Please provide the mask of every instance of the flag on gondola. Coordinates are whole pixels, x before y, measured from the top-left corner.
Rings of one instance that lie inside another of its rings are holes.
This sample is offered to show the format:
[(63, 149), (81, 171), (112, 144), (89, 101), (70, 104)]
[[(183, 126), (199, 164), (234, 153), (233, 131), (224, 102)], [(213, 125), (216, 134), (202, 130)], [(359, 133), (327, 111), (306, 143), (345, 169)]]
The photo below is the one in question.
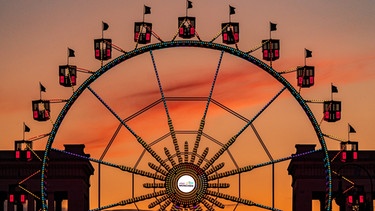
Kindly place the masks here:
[(104, 31), (108, 29), (109, 27), (110, 26), (106, 23), (102, 21), (102, 30)]
[(39, 82), (40, 86), (40, 92), (46, 92), (46, 88), (40, 83)]
[(356, 133), (356, 130), (349, 124), (348, 123), (349, 130), (348, 128), (349, 131), (347, 132), (352, 133)]
[(68, 48), (68, 57), (75, 57), (75, 51), (72, 49)]
[(312, 51), (311, 51), (307, 49), (305, 49), (305, 58), (313, 57), (312, 56)]
[(236, 8), (229, 5), (229, 14), (231, 15), (235, 14), (235, 10)]
[(30, 128), (24, 123), (24, 132), (30, 132)]
[(188, 0), (187, 3), (187, 9), (192, 8), (193, 7), (192, 2)]
[(332, 84), (331, 85), (331, 92), (334, 93), (338, 93), (338, 88)]
[(270, 22), (270, 31), (276, 31), (277, 29), (277, 24)]
[(144, 6), (144, 14), (151, 14), (151, 7), (149, 7), (145, 5)]

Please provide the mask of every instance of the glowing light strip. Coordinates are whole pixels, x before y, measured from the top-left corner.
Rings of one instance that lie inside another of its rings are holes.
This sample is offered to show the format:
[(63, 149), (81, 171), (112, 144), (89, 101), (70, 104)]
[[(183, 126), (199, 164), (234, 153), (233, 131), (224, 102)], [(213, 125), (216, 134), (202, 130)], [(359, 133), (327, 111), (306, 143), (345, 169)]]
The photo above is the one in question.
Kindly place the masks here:
[(275, 160), (262, 163), (254, 165), (249, 165), (241, 168), (228, 171), (220, 173), (210, 176), (208, 176), (208, 181), (212, 181), (213, 180), (222, 178), (238, 174), (250, 171), (256, 168), (257, 168), (269, 165), (276, 163), (282, 162), (287, 160), (299, 157), (311, 154), (322, 150), (323, 149), (319, 149), (317, 150), (313, 150), (305, 152), (298, 154), (294, 154), (290, 156), (282, 158)]
[(165, 147), (164, 150), (165, 154), (170, 162), (171, 162), (172, 166), (176, 166), (176, 163), (172, 157), (168, 149)]
[(25, 188), (20, 185), (18, 185), (18, 187), (26, 192), (30, 195), (39, 200), (40, 200), (40, 197), (39, 197), (35, 194)]
[(165, 183), (144, 183), (143, 186), (145, 188), (163, 188), (165, 187)]
[(201, 165), (203, 161), (206, 157), (209, 151), (209, 149), (210, 148), (206, 147), (202, 154), (202, 155), (199, 159), (197, 163), (197, 166), (200, 166)]
[(220, 32), (215, 35), (215, 37), (209, 42), (211, 43), (217, 39), (220, 35), (221, 33), (222, 35), (222, 33), (229, 25), (229, 23), (221, 29)]
[(112, 207), (121, 206), (122, 206), (133, 203), (146, 200), (155, 197), (160, 196), (165, 194), (165, 193), (164, 189), (163, 191), (156, 192), (149, 194), (144, 195), (132, 198), (121, 201), (120, 202), (111, 204), (94, 209), (88, 211), (97, 211), (107, 209)]
[(148, 205), (148, 209), (149, 207), (150, 209), (155, 207), (157, 205), (167, 200), (169, 197), (168, 195), (165, 195), (161, 197), (162, 198), (157, 199), (153, 202)]
[(203, 205), (207, 208), (208, 211), (216, 211), (213, 209), (213, 205), (210, 205), (206, 200), (202, 200)]
[(28, 139), (27, 141), (32, 141), (33, 142), (48, 136), (51, 134), (49, 133), (45, 134), (44, 134), (36, 136), (33, 137)]
[(201, 120), (200, 124), (196, 138), (193, 150), (192, 153), (193, 151), (191, 158), (190, 163), (194, 163), (195, 159), (195, 156), (197, 152), (201, 138), (203, 129), (204, 129), (205, 121), (212, 96), (216, 82), (217, 78), (220, 68), (224, 52), (225, 51), (221, 51), (220, 57), (218, 62), (214, 77), (214, 78), (212, 82), (211, 87), (204, 112), (203, 116)]
[(155, 164), (149, 162), (149, 164), (148, 162), (149, 167), (162, 174), (165, 176), (169, 173), (167, 172), (159, 167), (160, 166), (156, 166)]
[(207, 194), (231, 201), (240, 203), (246, 205), (252, 206), (256, 206), (262, 208), (275, 211), (281, 211), (281, 210), (267, 206), (261, 204), (255, 203), (250, 200), (240, 198), (226, 194), (221, 193), (208, 190), (207, 189)]
[(210, 175), (215, 172), (219, 170), (224, 167), (225, 163), (223, 162), (213, 167), (205, 173), (208, 175)]
[(250, 50), (245, 53), (249, 54), (259, 49), (265, 44), (271, 41), (269, 40), (264, 41), (266, 42), (261, 43), (261, 44), (254, 47)]
[(170, 130), (172, 139), (176, 153), (178, 158), (178, 162), (181, 163), (182, 163), (182, 158), (181, 156), (179, 147), (175, 132), (172, 120), (169, 113), (167, 104), (165, 98), (161, 82), (159, 76), (155, 61), (152, 51), (150, 50), (149, 54), (150, 53), (154, 69), (155, 74), (158, 84), (159, 89), (162, 99), (165, 110), (167, 117), (169, 129)]
[(18, 183), (20, 185), (28, 180), (32, 177), (39, 173), (40, 173), (41, 170), (39, 170), (35, 172), (29, 176)]
[(272, 104), (276, 99), (286, 88), (285, 86), (266, 104), (245, 126), (236, 134), (219, 150), (206, 164), (202, 169), (205, 170), (211, 165), (228, 149), (236, 140), (238, 136), (242, 134), (242, 132), (246, 130), (252, 123), (262, 112), (268, 108), (268, 106)]
[(207, 195), (205, 195), (204, 198), (215, 205), (216, 206), (222, 209), (224, 209), (225, 206), (223, 206), (225, 205), (215, 199)]
[(94, 162), (109, 166), (121, 169), (123, 171), (136, 174), (147, 177), (156, 179), (161, 180), (163, 181), (165, 177), (160, 175), (156, 175), (152, 173), (126, 166), (122, 165), (115, 164), (97, 159), (74, 153), (63, 150), (52, 148), (52, 150), (60, 152), (66, 154), (83, 159), (85, 159)]
[(26, 143), (26, 148), (30, 150), (38, 159), (39, 161), (43, 161), (42, 160), (32, 148), (27, 144)]
[(184, 162), (187, 163), (188, 161), (188, 155), (189, 151), (188, 153), (189, 150), (188, 143), (189, 142), (185, 141), (184, 148)]
[(150, 146), (139, 136), (124, 122), (124, 120), (119, 117), (103, 100), (90, 86), (87, 87), (90, 91), (106, 108), (120, 121), (122, 125), (124, 125), (128, 130), (144, 148), (167, 170), (171, 169), (170, 168), (160, 157), (154, 150), (152, 150)]
[(229, 188), (230, 186), (230, 184), (228, 183), (208, 183), (208, 188)]
[(159, 211), (165, 211), (166, 208), (170, 205), (172, 201), (168, 198), (165, 203), (161, 205)]

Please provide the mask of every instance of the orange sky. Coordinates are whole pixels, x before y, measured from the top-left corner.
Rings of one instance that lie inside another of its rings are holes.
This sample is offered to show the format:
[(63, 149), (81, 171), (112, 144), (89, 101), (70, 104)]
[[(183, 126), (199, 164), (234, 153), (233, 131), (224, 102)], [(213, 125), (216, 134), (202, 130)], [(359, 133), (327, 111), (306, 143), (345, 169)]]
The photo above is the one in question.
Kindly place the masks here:
[[(351, 124), (358, 132), (351, 135), (351, 140), (358, 141), (360, 150), (373, 150), (375, 145), (371, 138), (375, 136), (372, 124), (375, 120), (373, 108), (375, 104), (374, 42), (375, 8), (370, 0), (356, 2), (348, 0), (319, 1), (223, 1), (193, 0), (193, 7), (188, 14), (197, 18), (197, 30), (202, 40), (209, 41), (219, 32), (221, 23), (228, 21), (228, 3), (237, 9), (231, 20), (240, 23), (240, 50), (247, 51), (260, 44), (261, 40), (269, 37), (269, 21), (277, 23), (277, 31), (272, 33), (272, 37), (281, 40), (281, 58), (273, 63), (274, 70), (281, 71), (304, 65), (304, 47), (313, 52), (313, 57), (306, 60), (308, 64), (316, 67), (316, 86), (300, 91), (304, 99), (329, 100), (331, 83), (338, 87), (339, 92), (334, 95), (334, 99), (342, 101), (343, 109), (342, 120), (336, 123), (323, 122), (321, 126), (324, 133), (347, 139), (347, 123)], [(89, 1), (61, 1), (55, 2), (42, 0), (37, 3), (29, 1), (0, 1), (0, 47), (0, 74), (0, 149), (13, 149), (14, 140), (22, 139), (23, 121), (32, 129), (26, 138), (50, 132), (52, 126), (51, 122), (37, 122), (32, 119), (31, 101), (39, 98), (39, 81), (48, 89), (42, 99), (67, 99), (72, 95), (72, 89), (58, 85), (58, 66), (66, 64), (67, 47), (74, 49), (76, 57), (70, 59), (70, 64), (94, 71), (100, 68), (100, 62), (94, 59), (93, 39), (101, 37), (101, 22), (104, 21), (110, 25), (104, 36), (112, 39), (113, 43), (126, 51), (134, 50), (133, 33), (134, 21), (141, 21), (144, 3), (152, 8), (152, 13), (146, 16), (146, 21), (153, 23), (153, 30), (164, 40), (171, 40), (177, 29), (177, 17), (185, 15), (185, 1), (166, 0), (161, 3), (154, 1)], [(161, 98), (149, 52), (114, 67), (92, 84), (92, 88), (123, 118)], [(254, 65), (225, 53), (221, 65), (213, 95), (214, 99), (250, 119), (283, 87)], [(208, 96), (220, 55), (218, 51), (194, 48), (184, 49), (163, 49), (153, 52), (161, 81), (166, 96)], [(119, 123), (92, 94), (86, 90), (72, 107), (60, 128), (53, 147), (60, 147), (68, 143), (85, 143), (87, 152), (96, 158), (100, 156)], [(318, 143), (312, 129), (297, 102), (287, 93), (283, 93), (254, 123), (274, 158), (285, 157), (295, 152), (294, 145), (300, 143)], [(163, 104), (161, 103), (129, 122), (129, 126), (148, 143), (169, 132)], [(244, 122), (211, 104), (208, 112), (204, 131), (224, 143), (243, 126)], [(168, 102), (168, 107), (176, 130), (198, 130), (206, 102)], [(122, 128), (105, 160), (133, 167), (142, 148), (126, 129)], [(244, 197), (270, 206), (270, 168), (265, 168), (243, 175), (242, 186), (251, 191), (241, 191)], [(247, 130), (230, 149), (240, 166), (264, 162), (268, 159), (252, 131)], [(128, 183), (121, 183), (130, 176), (112, 169), (103, 169), (103, 187), (102, 205), (129, 198)], [(289, 162), (277, 165), (276, 188), (276, 207), (285, 210), (291, 210), (291, 179), (287, 174), (286, 168)], [(164, 158), (164, 145), (173, 153), (173, 146), (169, 138), (152, 147)], [(199, 152), (210, 146), (209, 159), (220, 147), (203, 138)], [(193, 146), (195, 135), (177, 135), (182, 152), (184, 142), (189, 140), (189, 148)], [(322, 105), (310, 104), (311, 109), (319, 121), (322, 117)], [(57, 117), (63, 104), (52, 104), (52, 121)], [(233, 169), (234, 165), (226, 154), (219, 160), (226, 163), (225, 170)], [(147, 162), (157, 162), (150, 156), (146, 155), (139, 166), (148, 171)], [(329, 149), (337, 150), (340, 143), (326, 138)], [(283, 75), (291, 84), (296, 85), (295, 73)], [(35, 143), (35, 149), (44, 149), (46, 138)], [(78, 83), (82, 83), (90, 75), (79, 72)], [(92, 193), (92, 209), (97, 206), (95, 189)], [(238, 192), (235, 182), (228, 192)], [(143, 187), (136, 189), (136, 194), (142, 195)], [(251, 54), (260, 58), (260, 50)], [(120, 189), (117, 194), (108, 194), (115, 189)], [(91, 182), (95, 188), (96, 175)], [(140, 178), (137, 184), (142, 184), (144, 179)], [(114, 50), (114, 57), (121, 55)], [(248, 155), (255, 155), (248, 159), (243, 159)], [(221, 43), (221, 36), (215, 42)]]

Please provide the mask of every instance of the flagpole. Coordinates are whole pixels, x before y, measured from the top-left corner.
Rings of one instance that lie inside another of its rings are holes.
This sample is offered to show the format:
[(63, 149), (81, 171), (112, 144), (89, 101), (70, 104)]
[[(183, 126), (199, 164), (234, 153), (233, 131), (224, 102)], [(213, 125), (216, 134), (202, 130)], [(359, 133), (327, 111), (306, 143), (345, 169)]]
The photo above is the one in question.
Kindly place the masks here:
[(67, 56), (67, 65), (69, 65), (69, 49), (68, 47)]
[(144, 5), (143, 19), (142, 21), (144, 24), (145, 14), (146, 10), (146, 6)]
[(23, 139), (21, 140), (25, 140), (25, 122), (23, 122)]
[(272, 40), (271, 35), (271, 22), (270, 25), (270, 30), (269, 34), (270, 40), (269, 44), (271, 55), (270, 64), (271, 69), (272, 67), (272, 62), (273, 56), (272, 47), (272, 43), (271, 38)]
[(348, 122), (348, 141), (350, 141), (350, 127)]

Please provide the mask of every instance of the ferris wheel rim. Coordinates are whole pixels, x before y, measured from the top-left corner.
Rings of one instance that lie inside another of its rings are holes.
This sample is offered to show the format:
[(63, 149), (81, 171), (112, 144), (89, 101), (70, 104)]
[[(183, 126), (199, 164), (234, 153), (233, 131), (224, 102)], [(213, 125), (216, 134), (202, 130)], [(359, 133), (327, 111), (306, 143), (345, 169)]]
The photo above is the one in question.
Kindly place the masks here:
[(326, 178), (327, 182), (326, 187), (328, 205), (326, 203), (327, 210), (331, 210), (332, 194), (332, 182), (329, 155), (324, 136), (316, 119), (310, 108), (298, 92), (283, 76), (270, 66), (250, 54), (229, 46), (212, 42), (192, 40), (177, 40), (175, 41), (168, 41), (146, 45), (125, 53), (108, 62), (96, 71), (79, 86), (63, 107), (54, 123), (47, 142), (43, 158), (41, 176), (41, 197), (43, 210), (47, 210), (44, 180), (46, 164), (48, 161), (48, 156), (57, 132), (61, 124), (67, 113), (78, 97), (98, 78), (112, 68), (136, 56), (155, 50), (159, 50), (180, 47), (188, 47), (203, 48), (225, 52), (237, 57), (241, 58), (255, 65), (267, 73), (272, 77), (285, 86), (285, 87), (293, 96), (308, 117), (309, 121), (313, 127), (318, 139), (324, 153), (323, 163), (326, 169)]

